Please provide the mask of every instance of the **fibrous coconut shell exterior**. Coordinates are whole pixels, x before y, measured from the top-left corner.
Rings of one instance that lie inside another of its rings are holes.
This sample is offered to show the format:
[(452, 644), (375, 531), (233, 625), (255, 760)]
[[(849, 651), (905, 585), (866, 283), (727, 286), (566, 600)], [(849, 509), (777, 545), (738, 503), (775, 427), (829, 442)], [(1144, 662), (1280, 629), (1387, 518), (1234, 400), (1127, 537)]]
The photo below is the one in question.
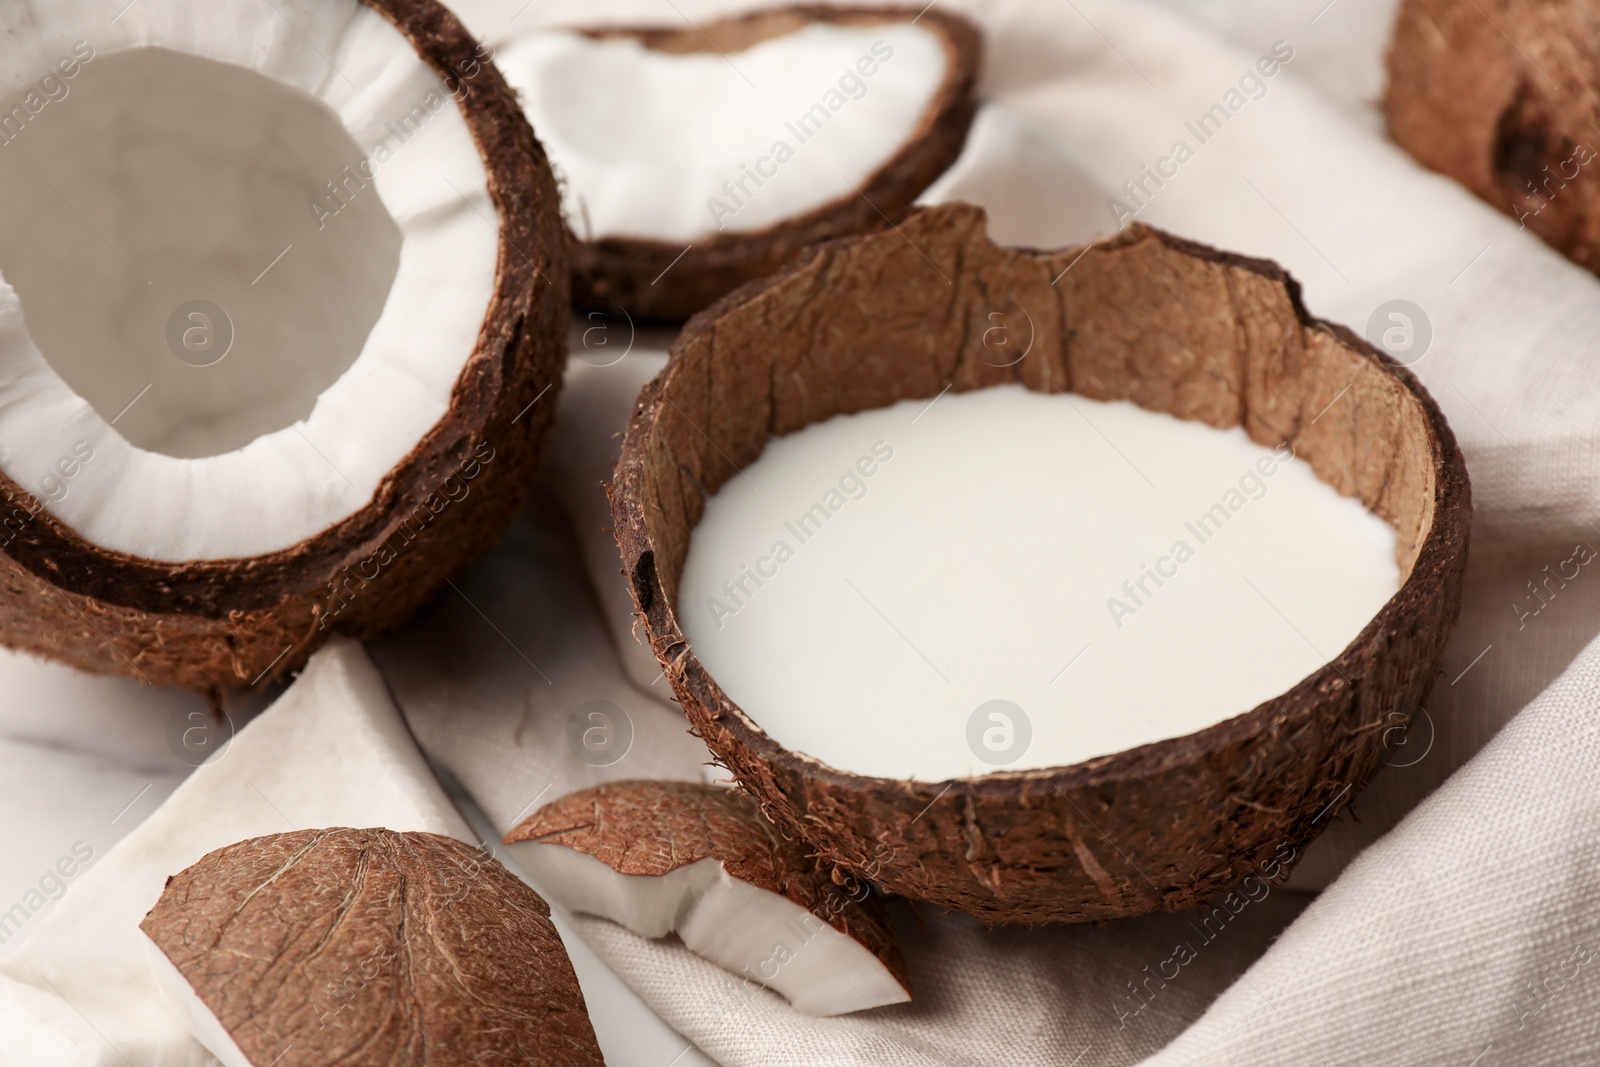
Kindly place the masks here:
[(680, 322), (742, 284), (772, 273), (809, 245), (837, 237), (885, 228), (891, 217), (911, 204), (960, 154), (976, 111), (976, 88), (981, 58), (981, 31), (965, 18), (936, 9), (804, 5), (771, 9), (688, 27), (608, 27), (579, 30), (594, 38), (630, 37), (664, 53), (718, 52), (732, 54), (815, 23), (868, 26), (914, 21), (939, 37), (947, 62), (946, 76), (918, 126), (888, 161), (861, 182), (856, 192), (766, 228), (749, 232), (721, 232), (698, 239), (689, 246), (639, 238), (570, 236), (574, 298), (579, 307), (616, 308), (641, 321)]
[[(1470, 517), (1470, 489), (1462, 457), (1438, 407), (1413, 376), (1348, 331), (1309, 317), (1294, 281), (1272, 263), (1229, 255), (1136, 225), (1099, 244), (1053, 252), (1002, 249), (987, 240), (982, 211), (964, 204), (910, 212), (894, 231), (831, 242), (725, 299), (686, 325), (666, 369), (639, 395), (612, 490), (617, 536), (642, 627), (694, 728), (780, 828), (807, 841), (823, 860), (906, 896), (965, 911), (991, 922), (1085, 921), (1191, 907), (1246, 876), (1283, 846), (1307, 842), (1360, 789), (1381, 761), (1384, 731), (1417, 708), (1434, 680), (1459, 604)], [(1267, 448), (1288, 443), (1322, 480), (1365, 505), (1395, 528), (1402, 587), (1347, 648), (1288, 692), (1206, 730), (1070, 766), (944, 781), (894, 781), (845, 773), (778, 744), (721, 689), (686, 640), (676, 612), (679, 576), (707, 496), (760, 454), (769, 439), (840, 414), (1017, 381), (1032, 390), (1122, 401), (1221, 428), (1238, 426)], [(1019, 359), (989, 351), (996, 314), (1027, 354)]]
[(112, 551), (83, 540), (10, 477), (0, 472), (8, 538), (0, 548), (0, 642), (93, 671), (207, 691), (262, 684), (297, 668), (334, 631), (365, 638), (402, 621), (443, 586), (450, 575), (494, 542), (519, 505), (547, 436), (564, 361), (569, 299), (564, 233), (554, 175), (512, 92), (456, 17), (434, 0), (363, 0), (395, 24), (430, 66), (462, 87), (456, 98), (483, 159), (500, 229), (497, 281), (473, 352), (455, 383), (448, 411), (381, 482), (371, 500), (356, 513), (302, 543), (259, 557), (166, 563)]
[(1387, 57), (1388, 81), (1383, 107), (1391, 137), (1422, 164), (1455, 179), (1496, 208), (1516, 218), (1571, 259), (1600, 273), (1600, 59), (1600, 27), (1591, 4), (1576, 0), (1407, 0), (1401, 5)]
[(784, 897), (815, 915), (874, 954), (901, 986), (910, 990), (909, 975), (881, 903), (850, 877), (835, 878), (831, 870), (818, 864), (808, 847), (781, 834), (751, 797), (737, 790), (705, 784), (668, 781), (621, 781), (571, 793), (538, 810), (507, 834), (504, 843), (531, 842), (564, 846), (597, 859), (622, 875), (659, 877), (706, 858), (720, 861), (728, 875)]
[(544, 903), (535, 892), (497, 862), (457, 840), (427, 833), (342, 828), (301, 831), (248, 840), (210, 853), (171, 880), (141, 926), (252, 1063), (343, 1064), (376, 1067), (448, 1067), (483, 1064), (600, 1065), (602, 1061), (572, 967)]

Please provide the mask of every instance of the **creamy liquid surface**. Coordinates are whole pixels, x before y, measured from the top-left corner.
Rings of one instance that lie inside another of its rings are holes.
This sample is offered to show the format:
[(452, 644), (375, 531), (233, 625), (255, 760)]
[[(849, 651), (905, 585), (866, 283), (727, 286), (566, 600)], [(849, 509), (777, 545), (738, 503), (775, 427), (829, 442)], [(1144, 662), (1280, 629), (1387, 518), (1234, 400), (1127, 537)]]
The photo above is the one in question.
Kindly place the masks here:
[(916, 401), (829, 420), (777, 440), (712, 498), (693, 536), (678, 596), (680, 623), (705, 667), (753, 720), (784, 746), (855, 774), (928, 780), (1066, 765), (1202, 729), (1276, 697), (1340, 653), (1399, 587), (1394, 531), (1354, 500), (1341, 497), (1288, 449), (1256, 446), (1240, 429), (1218, 430), (1118, 402), (1036, 394), (1015, 385)]

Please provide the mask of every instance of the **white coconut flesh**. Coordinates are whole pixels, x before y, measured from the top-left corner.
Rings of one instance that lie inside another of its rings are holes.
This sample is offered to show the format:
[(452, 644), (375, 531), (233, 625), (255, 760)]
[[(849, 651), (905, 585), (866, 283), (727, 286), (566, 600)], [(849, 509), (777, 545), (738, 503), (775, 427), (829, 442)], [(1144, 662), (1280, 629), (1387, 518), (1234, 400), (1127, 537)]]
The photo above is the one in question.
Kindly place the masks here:
[(346, 826), (429, 832), (472, 841), (470, 832), (428, 769), (378, 673), (357, 643), (337, 638), (313, 656), (300, 677), (268, 710), (241, 730), (228, 747), (194, 772), (160, 808), (85, 872), (27, 940), (0, 962), (0, 1032), (16, 1062), (57, 1067), (111, 1067), (129, 1062), (167, 1067), (210, 1067), (212, 1053), (229, 1065), (245, 1063), (231, 1039), (219, 1039), (220, 1026), (183, 979), (151, 961), (160, 955), (138, 927), (171, 877), (218, 848), (251, 838), (313, 827)]
[(835, 417), (776, 440), (711, 498), (692, 537), (679, 588), (676, 613), (701, 662), (727, 693), (774, 741), (845, 772), (926, 781), (1062, 766), (1199, 731), (1282, 694), (1342, 652), (1399, 588), (1394, 530), (1352, 498), (1342, 497), (1297, 456), (1252, 443), (1241, 429), (1220, 430), (1137, 407), (1005, 386)]
[(380, 481), (446, 413), (453, 385), (474, 349), (495, 282), (499, 231), (482, 161), (450, 90), (387, 20), (356, 0), (311, 3), (268, 0), (140, 0), (113, 19), (93, 0), (19, 0), (0, 44), (0, 468), (88, 542), (164, 562), (249, 556), (286, 548), (317, 534), (368, 504)]
[(223, 1067), (256, 1067), (237, 1045), (236, 1041), (169, 958), (148, 939), (144, 945), (147, 962), (164, 1007)]
[(496, 63), (520, 93), (522, 103), (564, 184), (564, 206), (570, 225), (585, 239), (620, 237), (677, 242), (760, 230), (859, 192), (869, 177), (915, 136), (949, 68), (940, 38), (923, 26), (907, 22), (863, 27), (816, 23), (734, 53), (665, 53), (628, 38), (595, 39), (570, 31), (546, 31), (519, 36), (497, 51)]
[(505, 846), (547, 899), (572, 911), (608, 919), (645, 938), (659, 938), (675, 932), (687, 948), (738, 977), (764, 985), (785, 997), (797, 1011), (814, 1016), (831, 1016), (910, 1001), (909, 994), (871, 951), (788, 898), (729, 875), (719, 860), (707, 857), (660, 876), (622, 874), (596, 858), (562, 844), (523, 841)]

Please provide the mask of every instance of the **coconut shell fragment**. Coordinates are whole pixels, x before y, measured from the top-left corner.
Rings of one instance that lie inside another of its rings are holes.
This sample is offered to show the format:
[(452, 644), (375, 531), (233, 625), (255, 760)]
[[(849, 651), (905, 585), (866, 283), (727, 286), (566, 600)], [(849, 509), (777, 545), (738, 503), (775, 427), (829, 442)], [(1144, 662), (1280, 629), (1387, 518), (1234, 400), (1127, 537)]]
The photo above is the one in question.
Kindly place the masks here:
[(1600, 273), (1600, 131), (1600, 29), (1591, 4), (1577, 0), (1407, 0), (1401, 5), (1387, 57), (1388, 83), (1382, 106), (1392, 138), (1422, 164), (1460, 182), (1486, 202), (1513, 217), (1577, 263)]
[[(776, 981), (782, 967), (764, 975), (755, 959), (743, 958), (726, 937), (730, 923), (754, 927), (753, 913), (760, 898), (741, 891), (737, 906), (713, 897), (707, 884), (686, 892), (687, 907), (711, 911), (726, 907), (727, 917), (674, 915), (675, 927), (687, 945), (731, 970), (763, 980), (812, 1014), (832, 1014), (909, 1000), (910, 979), (882, 905), (863, 882), (818, 863), (806, 845), (785, 836), (764, 816), (754, 800), (740, 791), (706, 784), (665, 781), (622, 781), (572, 793), (540, 809), (505, 836), (521, 861), (529, 844), (558, 847), (596, 859), (644, 894), (657, 888), (649, 884), (706, 861), (718, 863), (727, 878), (787, 900), (811, 916), (798, 924), (781, 906), (772, 927), (780, 938), (799, 932), (809, 943), (810, 935), (798, 927), (817, 929), (817, 919), (867, 951), (887, 975), (873, 973), (852, 983), (837, 976), (841, 970), (866, 963), (853, 952), (841, 953), (830, 968), (818, 968), (810, 984), (833, 984), (834, 992)], [(628, 921), (597, 894), (571, 893), (570, 908)], [(748, 937), (757, 955), (769, 954), (774, 942), (766, 932), (752, 928)], [(721, 943), (707, 952), (698, 944), (707, 928), (723, 935)], [(534, 860), (557, 883), (557, 868)], [(657, 937), (666, 930), (635, 930)], [(822, 955), (801, 945), (795, 951)], [(785, 977), (795, 978), (796, 966)]]
[(981, 60), (981, 32), (962, 16), (930, 8), (803, 5), (773, 8), (687, 27), (594, 27), (579, 31), (596, 38), (633, 37), (656, 51), (679, 54), (717, 52), (731, 55), (815, 23), (868, 26), (914, 21), (939, 37), (948, 64), (945, 79), (918, 126), (890, 159), (862, 181), (856, 192), (756, 232), (714, 232), (690, 245), (637, 238), (569, 236), (574, 302), (580, 307), (620, 308), (640, 320), (680, 322), (744, 283), (768, 275), (811, 244), (841, 236), (883, 229), (891, 216), (909, 206), (959, 156), (976, 111), (976, 88)]
[[(1386, 730), (1419, 708), (1433, 682), (1459, 608), (1470, 518), (1470, 489), (1464, 462), (1440, 409), (1413, 376), (1345, 329), (1310, 317), (1295, 282), (1273, 263), (1231, 255), (1134, 224), (1102, 243), (1050, 252), (1001, 248), (988, 241), (981, 209), (954, 204), (905, 213), (896, 231), (842, 239), (811, 249), (774, 276), (744, 287), (687, 323), (664, 370), (640, 392), (611, 491), (618, 542), (643, 630), (694, 729), (783, 832), (805, 841), (827, 863), (904, 896), (960, 910), (990, 922), (1078, 922), (1194, 907), (1325, 828), (1380, 766)], [(679, 579), (707, 497), (760, 455), (769, 439), (845, 413), (1014, 382), (1036, 391), (1122, 401), (1219, 428), (1239, 426), (1257, 445), (1290, 447), (1322, 480), (1393, 526), (1402, 585), (1353, 642), (1287, 692), (1205, 730), (1069, 766), (939, 781), (898, 781), (846, 773), (779, 744), (759, 726), (759, 710), (739, 707), (700, 661), (679, 623)], [(998, 321), (1026, 347), (1020, 359), (987, 348)]]
[(254, 1067), (343, 1064), (377, 1067), (441, 1067), (484, 1064), (599, 1065), (602, 1061), (574, 972), (542, 899), (502, 865), (459, 841), (432, 834), (340, 828), (302, 831), (252, 839), (213, 852), (170, 880), (141, 927)]

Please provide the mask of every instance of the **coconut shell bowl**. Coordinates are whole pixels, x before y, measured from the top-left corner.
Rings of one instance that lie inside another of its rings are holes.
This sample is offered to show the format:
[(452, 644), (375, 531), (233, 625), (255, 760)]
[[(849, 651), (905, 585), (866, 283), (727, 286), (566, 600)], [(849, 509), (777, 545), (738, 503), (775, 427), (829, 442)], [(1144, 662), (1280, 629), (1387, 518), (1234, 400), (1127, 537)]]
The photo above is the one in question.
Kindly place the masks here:
[[(960, 204), (909, 212), (894, 229), (815, 246), (776, 274), (740, 288), (691, 320), (672, 349), (671, 362), (639, 395), (611, 491), (617, 538), (640, 623), (693, 728), (778, 826), (837, 867), (906, 897), (969, 913), (988, 923), (1083, 922), (1193, 907), (1311, 840), (1378, 770), (1391, 730), (1427, 696), (1458, 612), (1471, 509), (1467, 469), (1439, 408), (1412, 375), (1345, 329), (1310, 317), (1292, 278), (1272, 263), (1227, 254), (1136, 225), (1093, 245), (1050, 252), (1001, 249), (987, 239), (982, 211)], [(1401, 585), (1347, 648), (1286, 692), (1201, 731), (1066, 766), (938, 781), (899, 781), (848, 774), (778, 744), (708, 674), (680, 627), (677, 599), (689, 543), (710, 494), (761, 454), (768, 440), (840, 414), (1018, 382), (1031, 390), (1122, 401), (1222, 429), (1237, 426), (1268, 449), (1288, 443), (1322, 480), (1393, 527)], [(983, 346), (993, 315), (1025, 312), (1033, 328), (1027, 357), (1003, 366)]]

